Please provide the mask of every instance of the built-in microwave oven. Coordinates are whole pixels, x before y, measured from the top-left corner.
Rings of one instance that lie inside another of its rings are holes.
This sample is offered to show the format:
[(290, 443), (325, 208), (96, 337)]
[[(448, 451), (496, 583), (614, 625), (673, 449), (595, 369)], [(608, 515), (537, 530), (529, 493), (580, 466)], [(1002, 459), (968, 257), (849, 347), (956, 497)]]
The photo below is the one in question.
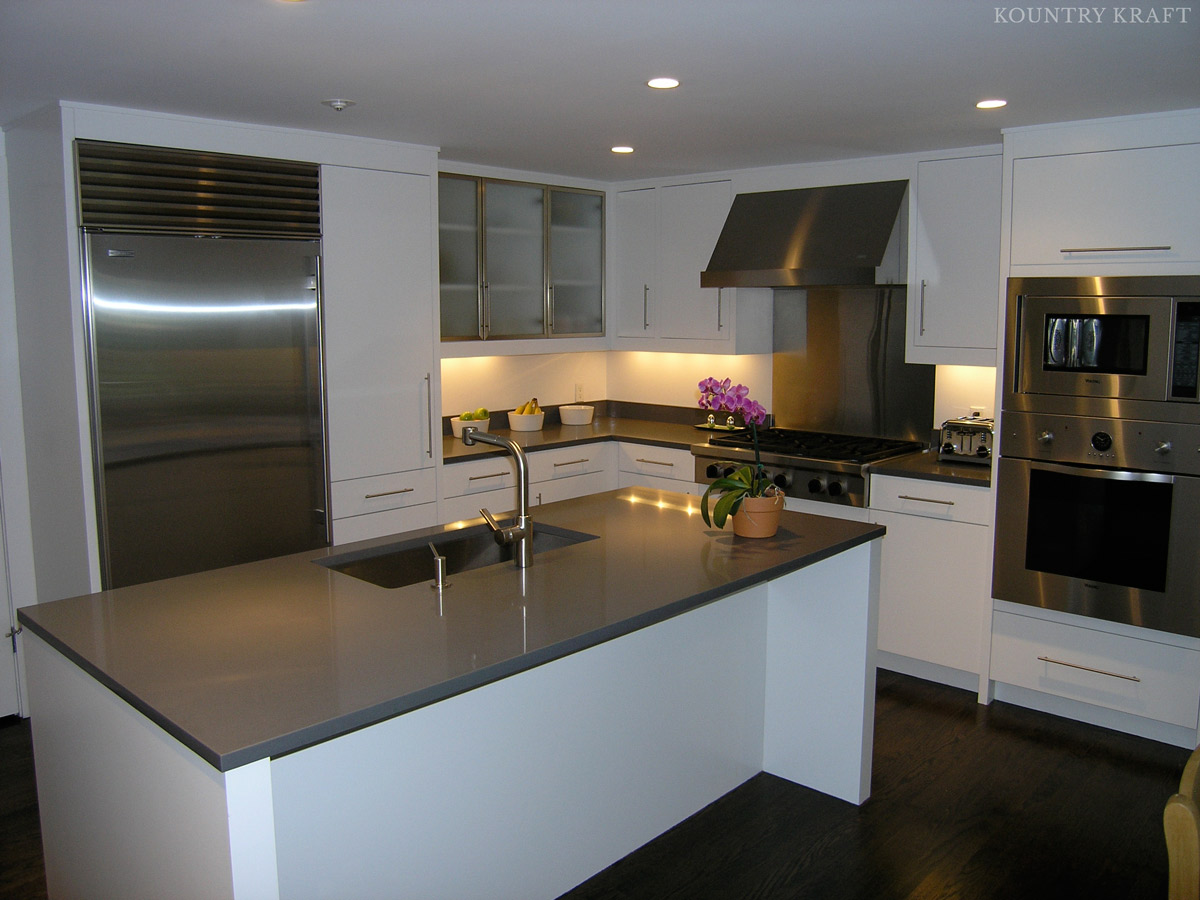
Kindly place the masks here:
[[(1140, 405), (1129, 413), (1143, 419), (1186, 421), (1195, 416), (1194, 405), (1200, 403), (1200, 285), (1195, 277), (1156, 277), (1012, 279), (1010, 286), (1006, 376), (1006, 407), (1045, 411), (1048, 398), (1062, 398), (1058, 412), (1098, 415), (1125, 415), (1112, 412), (1111, 401)], [(1180, 405), (1193, 405), (1192, 412), (1169, 412)]]

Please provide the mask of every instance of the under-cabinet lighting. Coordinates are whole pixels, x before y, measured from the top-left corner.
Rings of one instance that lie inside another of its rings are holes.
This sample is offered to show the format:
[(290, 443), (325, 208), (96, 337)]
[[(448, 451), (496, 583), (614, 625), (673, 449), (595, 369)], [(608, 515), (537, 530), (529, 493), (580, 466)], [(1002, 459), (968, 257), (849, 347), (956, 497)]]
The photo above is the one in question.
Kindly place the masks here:
[(634, 152), (633, 146), (621, 145), (611, 147), (611, 152), (618, 154), (630, 154)]
[(680, 83), (678, 80), (670, 77), (657, 77), (650, 79), (646, 85), (652, 88), (661, 90), (672, 89), (678, 87)]
[(976, 107), (980, 109), (996, 109), (1001, 108), (1007, 105), (1007, 100), (997, 98), (995, 99), (985, 99), (977, 102)]

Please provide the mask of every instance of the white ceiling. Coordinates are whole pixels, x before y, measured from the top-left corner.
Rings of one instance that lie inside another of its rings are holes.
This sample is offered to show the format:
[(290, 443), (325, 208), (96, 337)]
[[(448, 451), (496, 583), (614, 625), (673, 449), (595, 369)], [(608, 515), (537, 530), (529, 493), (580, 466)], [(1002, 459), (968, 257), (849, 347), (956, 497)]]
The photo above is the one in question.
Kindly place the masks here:
[[(1174, 8), (1172, 23), (1114, 24), (1119, 7), (1096, 7), (1104, 24), (999, 23), (993, 0), (324, 0), (0, 0), (0, 126), (55, 98), (380, 138), (441, 147), (443, 159), (606, 181), (996, 143), (1002, 127), (1200, 107), (1200, 7), (1136, 7), (1144, 19)], [(643, 82), (664, 73), (683, 81), (675, 91), (651, 91)], [(1007, 98), (1010, 106), (994, 113), (975, 110), (974, 102), (993, 95)], [(338, 96), (358, 105), (339, 114), (319, 102)], [(619, 142), (637, 148), (630, 157), (617, 157), (608, 149)], [(1044, 18), (1046, 7), (1019, 8)]]

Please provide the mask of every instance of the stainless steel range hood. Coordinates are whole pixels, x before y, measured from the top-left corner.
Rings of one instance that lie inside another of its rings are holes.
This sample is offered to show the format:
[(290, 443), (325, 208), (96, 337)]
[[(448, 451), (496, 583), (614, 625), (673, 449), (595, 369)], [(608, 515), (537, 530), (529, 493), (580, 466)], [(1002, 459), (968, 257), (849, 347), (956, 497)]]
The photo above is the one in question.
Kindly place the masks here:
[(908, 184), (906, 180), (739, 194), (734, 200), (706, 270), (700, 276), (701, 287), (796, 287), (876, 284), (875, 268), (880, 264), (889, 243)]

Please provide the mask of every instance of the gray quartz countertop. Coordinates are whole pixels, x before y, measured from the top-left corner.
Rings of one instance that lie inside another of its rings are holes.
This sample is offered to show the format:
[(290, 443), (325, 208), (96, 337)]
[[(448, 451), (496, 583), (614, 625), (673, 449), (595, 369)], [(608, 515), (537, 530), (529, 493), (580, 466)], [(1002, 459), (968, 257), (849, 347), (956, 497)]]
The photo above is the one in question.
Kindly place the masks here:
[(991, 466), (976, 463), (939, 461), (937, 449), (920, 451), (877, 463), (870, 464), (869, 471), (873, 474), (877, 474), (986, 487), (990, 487), (991, 477)]
[(522, 570), (505, 563), (456, 574), (441, 593), (424, 582), (389, 590), (314, 563), (314, 559), (389, 544), (420, 544), (453, 534), (447, 526), (26, 607), (19, 611), (19, 621), (221, 771), (327, 740), (642, 628), (882, 536), (882, 527), (785, 511), (777, 536), (753, 541), (705, 527), (700, 518), (697, 497), (633, 487), (536, 507), (533, 521), (597, 535), (596, 539), (538, 554), (532, 567)]
[[(537, 431), (524, 432), (496, 429), (496, 433), (511, 437), (524, 449), (529, 451), (598, 441), (613, 440), (684, 449), (707, 440), (708, 432), (693, 425), (622, 417), (604, 417), (596, 416), (590, 424), (581, 426), (555, 424), (546, 426)], [(505, 454), (503, 450), (490, 445), (477, 444), (469, 447), (453, 436), (443, 436), (443, 460), (448, 463), (482, 456)]]

